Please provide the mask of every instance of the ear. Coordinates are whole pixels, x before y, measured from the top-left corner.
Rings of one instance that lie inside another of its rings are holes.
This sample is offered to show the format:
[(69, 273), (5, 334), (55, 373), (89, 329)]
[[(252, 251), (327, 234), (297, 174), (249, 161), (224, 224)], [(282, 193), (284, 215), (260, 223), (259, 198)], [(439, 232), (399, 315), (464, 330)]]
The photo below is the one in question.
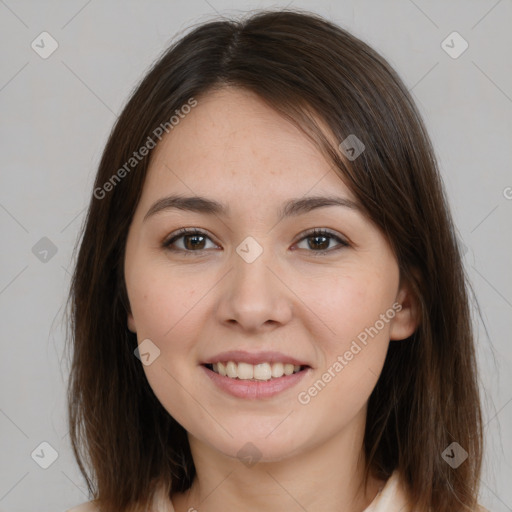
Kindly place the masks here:
[(127, 316), (127, 322), (128, 328), (131, 332), (136, 333), (137, 331), (136, 332), (135, 322), (132, 314), (130, 311)]
[(391, 320), (390, 335), (390, 340), (402, 340), (407, 338), (415, 332), (420, 322), (420, 311), (419, 302), (411, 287), (409, 280), (401, 278), (399, 288), (396, 299), (396, 303), (400, 305), (400, 309), (396, 308), (396, 312), (395, 317)]

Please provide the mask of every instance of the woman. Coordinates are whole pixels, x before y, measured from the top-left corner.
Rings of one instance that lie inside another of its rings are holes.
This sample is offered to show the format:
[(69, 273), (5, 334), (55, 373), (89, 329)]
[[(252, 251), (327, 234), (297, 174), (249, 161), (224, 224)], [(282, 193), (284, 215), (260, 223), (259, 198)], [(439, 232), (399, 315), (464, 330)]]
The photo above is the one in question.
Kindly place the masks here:
[(69, 389), (70, 433), (77, 461), (95, 501), (72, 510), (132, 511), (309, 510), (356, 512), (484, 510), (477, 504), (482, 455), (482, 424), (472, 329), (461, 257), (433, 151), (421, 119), (405, 86), (390, 65), (365, 43), (315, 14), (295, 11), (265, 11), (241, 21), (212, 21), (196, 28), (171, 47), (144, 77), (119, 117), (105, 149), (98, 171), (70, 292), (74, 353)]

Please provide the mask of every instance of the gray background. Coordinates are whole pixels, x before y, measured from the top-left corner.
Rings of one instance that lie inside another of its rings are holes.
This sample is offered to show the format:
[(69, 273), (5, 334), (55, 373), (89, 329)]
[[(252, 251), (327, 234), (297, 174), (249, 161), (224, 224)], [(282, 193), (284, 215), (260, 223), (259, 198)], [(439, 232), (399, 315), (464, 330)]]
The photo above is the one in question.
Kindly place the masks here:
[[(161, 51), (191, 24), (264, 7), (300, 7), (318, 12), (372, 45), (395, 67), (413, 94), (433, 139), (460, 238), (466, 249), (464, 259), (467, 272), (481, 307), (484, 323), (475, 315), (485, 420), (486, 454), (480, 502), (494, 512), (512, 511), (512, 376), (510, 332), (512, 325), (511, 227), (512, 199), (512, 143), (512, 68), (510, 58), (512, 43), (512, 0), (446, 1), (403, 0), (389, 1), (313, 1), (271, 2), (209, 0), (126, 2), (75, 1), (59, 2), (0, 0), (0, 129), (1, 153), (0, 222), (2, 237), (0, 280), (1, 349), (0, 372), (0, 511), (59, 511), (87, 500), (84, 483), (72, 457), (66, 423), (65, 395), (68, 367), (63, 349), (65, 330), (62, 315), (73, 262), (72, 252), (92, 187), (92, 182), (107, 135), (134, 85)], [(455, 30), (470, 44), (458, 58), (449, 57), (440, 43)], [(44, 441), (58, 451), (58, 457), (48, 469), (42, 469), (30, 455)], [(46, 30), (58, 43), (58, 49), (44, 60), (30, 46)], [(56, 254), (40, 252), (49, 241), (38, 242), (46, 236), (57, 249)]]

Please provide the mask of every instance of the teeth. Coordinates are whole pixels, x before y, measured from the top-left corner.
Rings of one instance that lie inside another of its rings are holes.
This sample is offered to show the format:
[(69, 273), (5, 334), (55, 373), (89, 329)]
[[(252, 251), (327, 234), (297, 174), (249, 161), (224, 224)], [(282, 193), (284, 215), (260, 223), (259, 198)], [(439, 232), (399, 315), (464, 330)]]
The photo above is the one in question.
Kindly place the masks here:
[(245, 379), (260, 378), (256, 376), (256, 374), (255, 368), (253, 365), (245, 363), (239, 363), (237, 366), (237, 377), (240, 379)]
[[(217, 363), (218, 369), (218, 373), (222, 376), (226, 376), (227, 375), (225, 366), (222, 362), (218, 362), (220, 363)], [(217, 371), (215, 368), (214, 366), (214, 371)]]
[[(259, 380), (269, 380), (272, 378), (272, 374), (271, 365), (268, 363), (262, 363), (253, 366), (254, 370), (254, 379)], [(239, 377), (240, 379), (240, 374)]]
[(229, 361), (226, 365), (226, 372), (228, 377), (233, 378), (237, 378), (237, 366), (235, 362), (231, 361)]
[(284, 367), (283, 363), (277, 362), (272, 364), (271, 371), (272, 377), (276, 378), (282, 376), (284, 373)]
[(284, 364), (279, 362), (273, 363), (262, 363), (254, 365), (243, 362), (238, 363), (231, 361), (225, 363), (219, 362), (212, 364), (213, 371), (221, 375), (242, 380), (259, 380), (266, 381), (272, 378), (277, 378), (300, 371), (301, 366), (288, 363)]

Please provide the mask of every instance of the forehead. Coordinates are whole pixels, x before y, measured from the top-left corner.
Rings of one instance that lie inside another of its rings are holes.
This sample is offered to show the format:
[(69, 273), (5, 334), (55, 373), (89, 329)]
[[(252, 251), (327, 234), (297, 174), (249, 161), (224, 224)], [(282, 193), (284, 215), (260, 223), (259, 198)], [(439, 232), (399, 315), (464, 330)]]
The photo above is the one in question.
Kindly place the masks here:
[(269, 106), (255, 94), (243, 89), (230, 87), (209, 93), (197, 99), (197, 104), (162, 140), (154, 150), (142, 197), (150, 195), (153, 199), (172, 190), (181, 193), (215, 196), (227, 198), (233, 194), (240, 197), (260, 195), (262, 201), (269, 199), (303, 195), (311, 191), (316, 193), (337, 192), (342, 193), (348, 198), (353, 198), (351, 192), (316, 146), (300, 129)]

